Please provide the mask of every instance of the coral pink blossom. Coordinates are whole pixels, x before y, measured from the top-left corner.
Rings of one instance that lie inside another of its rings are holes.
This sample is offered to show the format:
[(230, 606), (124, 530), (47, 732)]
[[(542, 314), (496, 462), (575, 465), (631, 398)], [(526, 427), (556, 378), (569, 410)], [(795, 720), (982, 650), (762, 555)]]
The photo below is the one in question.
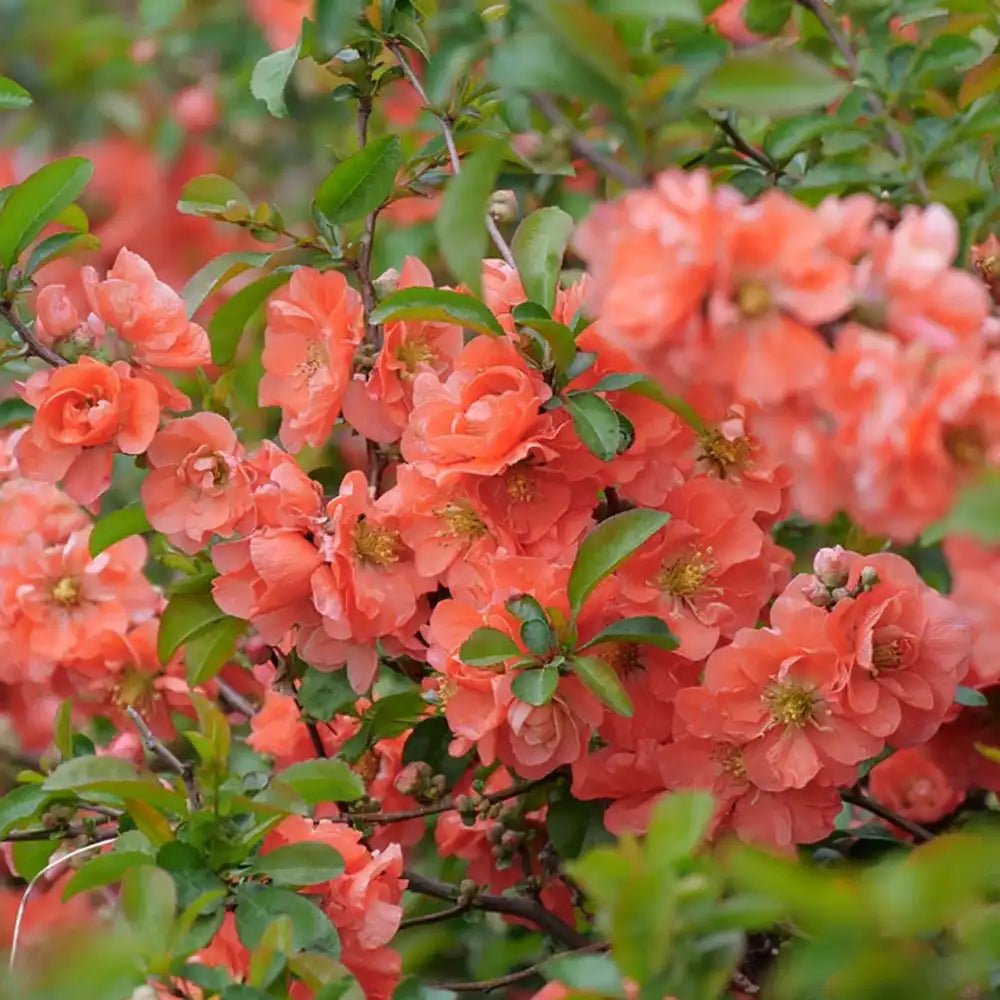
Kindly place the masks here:
[(151, 470), (142, 485), (141, 496), (150, 524), (183, 551), (194, 552), (203, 547), (213, 534), (231, 535), (252, 508), (252, 473), (243, 460), (243, 450), (230, 423), (218, 413), (204, 412), (190, 417), (173, 420), (157, 433), (146, 451)]
[(469, 343), (455, 361), (453, 373), (444, 381), (428, 372), (417, 375), (413, 385), (414, 408), (402, 439), (402, 457), (422, 474), (442, 482), (459, 474), (493, 475), (529, 457), (553, 454), (546, 444), (555, 427), (552, 415), (539, 410), (552, 392), (509, 341), (481, 335)]
[(82, 279), (90, 306), (99, 319), (131, 347), (133, 359), (140, 365), (170, 369), (191, 369), (211, 362), (207, 333), (199, 326), (188, 320), (184, 300), (166, 284), (158, 279), (152, 268), (144, 258), (123, 248), (103, 281), (92, 267), (83, 268)]
[(297, 452), (306, 445), (319, 446), (327, 439), (340, 412), (343, 396), (349, 382), (354, 351), (364, 333), (363, 311), (360, 295), (349, 287), (343, 275), (336, 271), (319, 272), (308, 268), (299, 268), (293, 274), (287, 287), (274, 294), (268, 303), (263, 362), (265, 373), (258, 388), (260, 405), (282, 407), (280, 440), (289, 451)]
[[(973, 538), (956, 536), (945, 539), (943, 547), (952, 579), (952, 586), (949, 596), (973, 630), (972, 666), (966, 683), (977, 687), (993, 685), (1000, 681), (1000, 546), (985, 543)], [(0, 499), (5, 491), (0, 486)]]
[(869, 791), (874, 798), (896, 814), (923, 824), (936, 822), (957, 808), (965, 798), (962, 792), (952, 786), (946, 773), (920, 748), (911, 748), (898, 751), (874, 766), (869, 775)]
[(22, 395), (37, 410), (29, 432), (19, 440), (16, 453), (20, 469), (24, 475), (49, 482), (62, 481), (64, 490), (79, 503), (90, 504), (110, 486), (112, 459), (116, 450), (129, 454), (139, 454), (145, 450), (155, 434), (160, 412), (156, 391), (147, 381), (133, 377), (127, 364), (120, 362), (107, 366), (85, 356), (79, 363), (34, 373), (23, 386)]

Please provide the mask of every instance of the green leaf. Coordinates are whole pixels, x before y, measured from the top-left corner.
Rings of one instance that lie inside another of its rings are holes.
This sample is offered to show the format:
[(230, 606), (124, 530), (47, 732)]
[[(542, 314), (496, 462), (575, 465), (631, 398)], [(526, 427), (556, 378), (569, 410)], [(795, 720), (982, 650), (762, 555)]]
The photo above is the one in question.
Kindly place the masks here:
[(595, 6), (607, 16), (616, 17), (634, 17), (655, 20), (663, 19), (698, 25), (703, 24), (704, 16), (698, 0), (595, 0)]
[(333, 716), (353, 707), (358, 697), (353, 690), (345, 670), (323, 671), (310, 667), (303, 673), (298, 692), (298, 699), (305, 713), (314, 720), (329, 721)]
[(554, 306), (564, 254), (574, 227), (573, 217), (558, 207), (545, 207), (532, 212), (519, 225), (511, 243), (511, 247), (526, 296), (531, 301), (538, 302), (550, 311)]
[(122, 874), (121, 905), (123, 914), (128, 922), (143, 939), (152, 944), (161, 945), (173, 924), (176, 902), (175, 886), (172, 877), (161, 869), (149, 864), (148, 859), (145, 865), (128, 867)]
[(251, 95), (264, 102), (271, 116), (280, 118), (288, 116), (284, 95), (287, 83), (298, 60), (302, 44), (301, 34), (296, 42), (289, 48), (271, 53), (258, 61), (252, 72), (250, 84)]
[(961, 489), (951, 510), (943, 519), (927, 528), (921, 536), (921, 544), (933, 545), (950, 535), (968, 535), (984, 542), (1000, 542), (1000, 473), (996, 470), (986, 470), (977, 481)]
[(80, 157), (72, 157), (48, 163), (12, 189), (0, 209), (0, 266), (7, 268), (14, 264), (19, 255), (52, 220), (78, 197), (90, 179), (94, 168), (89, 161)]
[(315, 21), (316, 41), (323, 56), (333, 56), (342, 48), (349, 31), (361, 13), (363, 4), (356, 0), (316, 0)]
[(569, 661), (575, 673), (588, 689), (592, 691), (602, 702), (618, 714), (630, 718), (633, 714), (633, 706), (614, 668), (604, 660), (593, 656), (575, 656)]
[(505, 143), (491, 142), (477, 150), (462, 161), (461, 168), (449, 181), (434, 222), (439, 248), (452, 273), (477, 295), (481, 294), (482, 282), (482, 264), (486, 241), (486, 213), (505, 151)]
[(288, 915), (281, 915), (265, 929), (259, 944), (250, 957), (247, 979), (248, 984), (255, 987), (267, 987), (279, 974), (285, 966), (286, 960), (292, 951), (292, 924)]
[(162, 614), (157, 643), (157, 652), (161, 663), (166, 664), (177, 650), (185, 643), (213, 624), (227, 617), (217, 606), (208, 592), (193, 594), (181, 594), (171, 598)]
[(31, 422), (34, 416), (35, 409), (29, 404), (17, 397), (10, 398), (0, 401), (0, 427), (8, 427)]
[(29, 881), (42, 872), (50, 862), (59, 845), (57, 840), (43, 840), (41, 841), (22, 841), (13, 843), (11, 847), (11, 857), (13, 870), (22, 878)]
[(535, 597), (525, 594), (509, 598), (505, 603), (505, 608), (522, 622), (535, 621), (548, 622), (548, 618), (543, 608)]
[(755, 33), (770, 37), (778, 34), (784, 27), (791, 16), (795, 0), (749, 0), (742, 12), (743, 20), (747, 27)]
[(560, 790), (550, 798), (546, 813), (546, 828), (549, 839), (561, 861), (567, 861), (578, 857), (593, 837), (607, 836), (603, 823), (604, 805), (598, 801), (584, 801), (577, 799), (567, 790)]
[(565, 405), (572, 417), (575, 431), (582, 442), (591, 452), (603, 461), (611, 461), (619, 452), (619, 423), (617, 413), (604, 399), (591, 393), (572, 393), (566, 398)]
[(66, 885), (61, 899), (65, 902), (80, 893), (119, 882), (128, 869), (141, 865), (148, 866), (150, 862), (149, 855), (136, 851), (114, 851), (95, 857), (88, 861), (77, 871)]
[(370, 728), (373, 741), (382, 738), (392, 738), (410, 730), (423, 716), (427, 706), (418, 689), (415, 688), (378, 698), (366, 714), (365, 721)]
[(238, 887), (235, 894), (236, 901), (235, 916), (237, 933), (243, 945), (251, 949), (256, 948), (268, 926), (280, 915), (287, 915), (292, 921), (293, 947), (297, 950), (316, 948), (335, 957), (339, 952), (339, 939), (328, 917), (307, 898), (287, 889), (246, 882)]
[(614, 515), (596, 526), (584, 539), (580, 546), (573, 564), (568, 585), (568, 594), (574, 618), (589, 594), (629, 556), (649, 539), (669, 521), (669, 514), (660, 511), (638, 508)]
[(9, 110), (19, 110), (32, 104), (32, 98), (28, 91), (9, 78), (0, 76), (0, 109)]
[(231, 179), (218, 174), (204, 174), (191, 179), (183, 186), (177, 205), (177, 210), (184, 214), (201, 215), (221, 215), (234, 203), (245, 208), (249, 211), (251, 207), (250, 200), (243, 190)]
[(803, 52), (784, 49), (772, 49), (759, 46), (734, 53), (708, 75), (699, 89), (698, 97), (706, 106), (730, 109), (758, 116), (794, 113), (829, 105), (845, 94), (850, 86), (849, 81), (838, 76), (825, 64)]
[(403, 162), (402, 151), (398, 136), (387, 135), (370, 142), (361, 150), (336, 166), (321, 182), (314, 199), (314, 206), (330, 223), (341, 224), (363, 218), (383, 204), (393, 191), (396, 175)]
[(274, 884), (290, 886), (311, 886), (332, 880), (344, 872), (344, 861), (340, 854), (327, 844), (315, 842), (302, 842), (283, 846), (258, 856), (254, 861), (252, 869), (255, 873), (268, 876)]
[(629, 72), (630, 60), (628, 52), (612, 25), (590, 5), (576, 0), (530, 0), (534, 11), (567, 51), (587, 66), (593, 72), (617, 87)]
[(680, 642), (662, 619), (652, 616), (637, 616), (620, 620), (609, 625), (580, 647), (582, 651), (605, 642), (630, 643), (649, 645), (666, 650), (675, 650)]
[(0, 798), (0, 836), (4, 836), (25, 820), (34, 818), (50, 797), (48, 791), (38, 784), (17, 786)]
[(554, 694), (558, 685), (559, 675), (557, 669), (547, 665), (538, 669), (523, 670), (515, 676), (511, 685), (511, 690), (515, 697), (532, 706), (540, 706), (549, 702)]
[(71, 759), (60, 764), (46, 779), (42, 787), (47, 791), (75, 791), (95, 784), (109, 782), (135, 782), (138, 776), (136, 767), (128, 761), (113, 757), (84, 756)]
[(312, 805), (322, 802), (352, 802), (364, 796), (364, 784), (359, 776), (353, 772), (347, 764), (340, 760), (321, 758), (295, 763), (275, 776), (295, 788), (305, 802)]
[(252, 252), (236, 251), (222, 254), (212, 259), (196, 272), (188, 281), (181, 292), (181, 296), (186, 305), (188, 318), (192, 317), (210, 295), (238, 275), (251, 268), (260, 266), (266, 263), (270, 256), (269, 252)]
[(93, 525), (88, 541), (90, 556), (95, 557), (122, 539), (152, 530), (143, 508), (135, 504), (111, 512), (103, 516)]
[(956, 690), (955, 699), (955, 703), (967, 707), (983, 707), (989, 704), (988, 700), (982, 692), (965, 686), (960, 685)]
[(589, 391), (597, 392), (623, 391), (653, 400), (673, 412), (698, 432), (705, 430), (704, 423), (694, 409), (680, 397), (667, 394), (659, 383), (649, 377), (635, 373), (612, 373), (601, 378)]
[(568, 371), (577, 353), (574, 334), (566, 325), (547, 318), (523, 318), (517, 315), (519, 307), (515, 307), (514, 318), (519, 327), (528, 329), (538, 335), (548, 348), (550, 357), (557, 371), (564, 374)]
[(231, 616), (225, 616), (207, 626), (186, 642), (184, 653), (186, 676), (189, 685), (193, 687), (202, 684), (216, 675), (234, 654), (238, 640), (246, 630), (247, 622)]
[(813, 114), (785, 118), (773, 123), (764, 140), (764, 150), (777, 161), (785, 161), (806, 144), (824, 134), (840, 127), (837, 120), (824, 114)]
[(647, 831), (647, 852), (656, 858), (658, 864), (669, 864), (673, 861), (685, 858), (694, 852), (705, 839), (716, 805), (714, 797), (709, 793), (700, 791), (690, 792), (673, 792), (661, 800), (654, 809)]
[(226, 366), (233, 360), (245, 328), (251, 318), (275, 290), (288, 282), (291, 276), (291, 270), (281, 269), (262, 276), (243, 288), (221, 305), (210, 320), (208, 328), (213, 363)]
[(371, 322), (381, 324), (395, 320), (421, 320), (444, 323), (454, 323), (473, 331), (493, 336), (504, 336), (504, 332), (496, 318), (482, 302), (471, 295), (442, 289), (417, 287), (399, 290), (381, 302), (372, 313)]
[(454, 736), (443, 714), (422, 719), (412, 730), (403, 747), (402, 762), (406, 764), (420, 761), (425, 762), (431, 766), (435, 774), (443, 774), (451, 785), (466, 772), (468, 763), (466, 757), (454, 757), (447, 751)]
[(538, 655), (542, 655), (551, 651), (555, 643), (555, 634), (546, 620), (531, 619), (523, 622), (520, 631), (521, 639), (528, 650)]
[(100, 247), (100, 239), (90, 232), (59, 232), (39, 242), (32, 251), (25, 266), (25, 274), (30, 275), (46, 264), (60, 257), (75, 253), (95, 250)]
[(475, 667), (492, 665), (521, 655), (521, 651), (513, 640), (505, 633), (493, 628), (483, 627), (475, 629), (459, 649), (459, 657), (463, 663)]
[(542, 967), (545, 977), (551, 981), (557, 981), (575, 990), (604, 997), (625, 997), (624, 986), (621, 973), (612, 958), (608, 955), (595, 954), (585, 955), (557, 955), (546, 961)]

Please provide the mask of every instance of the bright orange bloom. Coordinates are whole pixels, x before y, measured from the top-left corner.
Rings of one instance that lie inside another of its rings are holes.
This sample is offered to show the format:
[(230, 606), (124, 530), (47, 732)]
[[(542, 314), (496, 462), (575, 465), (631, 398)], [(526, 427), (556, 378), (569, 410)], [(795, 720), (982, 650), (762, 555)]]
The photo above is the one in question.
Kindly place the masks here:
[[(973, 538), (949, 537), (942, 544), (952, 579), (952, 586), (949, 596), (973, 630), (972, 666), (965, 683), (980, 688), (995, 685), (1000, 679), (1000, 546), (985, 543)], [(0, 488), (0, 498), (4, 489)]]
[(263, 31), (271, 48), (275, 50), (285, 49), (293, 45), (299, 36), (304, 18), (308, 18), (314, 11), (310, 0), (248, 0), (249, 15)]
[(141, 487), (142, 501), (151, 525), (168, 536), (172, 544), (187, 552), (197, 552), (214, 534), (231, 535), (253, 509), (252, 472), (243, 460), (243, 450), (230, 423), (218, 413), (202, 412), (191, 417), (173, 420), (160, 430), (148, 447), (147, 454), (151, 470)]
[(341, 409), (341, 403), (349, 381), (354, 350), (363, 336), (364, 328), (361, 298), (347, 283), (343, 275), (336, 271), (319, 272), (309, 268), (299, 268), (293, 274), (287, 286), (272, 296), (268, 304), (263, 361), (265, 373), (259, 384), (259, 401), (262, 406), (279, 406), (282, 410), (280, 441), (290, 451), (297, 452), (306, 445), (319, 446), (328, 438)]
[(79, 363), (34, 373), (21, 388), (22, 395), (37, 411), (28, 433), (19, 440), (16, 452), (20, 470), (28, 477), (50, 482), (62, 481), (64, 490), (79, 503), (90, 504), (110, 486), (112, 458), (116, 450), (132, 455), (142, 453), (153, 439), (159, 419), (160, 408), (155, 389), (146, 381), (134, 377), (128, 365), (120, 361), (108, 366), (84, 356)]
[(957, 808), (964, 799), (963, 793), (951, 785), (948, 775), (920, 748), (911, 748), (897, 751), (873, 767), (869, 775), (869, 789), (875, 799), (897, 814), (923, 824), (937, 822)]

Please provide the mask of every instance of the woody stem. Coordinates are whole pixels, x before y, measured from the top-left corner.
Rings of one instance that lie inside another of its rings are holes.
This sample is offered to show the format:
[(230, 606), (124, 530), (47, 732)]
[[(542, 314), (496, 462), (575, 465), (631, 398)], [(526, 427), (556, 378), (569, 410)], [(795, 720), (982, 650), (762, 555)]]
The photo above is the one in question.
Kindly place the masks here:
[(861, 808), (912, 835), (917, 843), (923, 843), (934, 839), (934, 834), (919, 824), (899, 815), (857, 789), (841, 790), (841, 798), (843, 802)]
[(20, 320), (16, 313), (13, 303), (3, 302), (0, 306), (0, 315), (15, 331), (25, 344), (29, 352), (54, 367), (66, 366), (68, 362), (49, 347), (39, 341), (29, 327)]
[(138, 730), (147, 751), (161, 760), (172, 770), (179, 775), (186, 789), (188, 805), (193, 813), (200, 807), (200, 797), (194, 778), (193, 768), (191, 764), (182, 761), (161, 741), (153, 733), (146, 721), (134, 706), (129, 706), (126, 711)]

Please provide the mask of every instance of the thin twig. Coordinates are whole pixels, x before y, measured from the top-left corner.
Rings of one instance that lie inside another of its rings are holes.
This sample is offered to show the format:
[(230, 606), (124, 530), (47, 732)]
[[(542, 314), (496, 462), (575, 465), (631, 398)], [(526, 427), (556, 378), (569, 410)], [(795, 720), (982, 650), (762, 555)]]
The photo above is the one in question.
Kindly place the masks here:
[(18, 951), (21, 928), (27, 904), (34, 890), (40, 881), (52, 871), (74, 858), (108, 844), (112, 843), (117, 840), (117, 836), (102, 839), (75, 849), (60, 857), (50, 862), (30, 880), (21, 899), (16, 915), (12, 938), (8, 968), (13, 969)]
[(191, 765), (182, 761), (161, 741), (155, 736), (145, 720), (134, 706), (130, 706), (125, 710), (139, 731), (144, 745), (148, 752), (160, 758), (166, 765), (180, 776), (187, 793), (188, 806), (193, 812), (200, 807), (200, 798), (194, 779), (193, 769)]
[[(847, 66), (855, 79), (861, 75), (861, 67), (857, 56), (850, 44), (849, 40), (831, 15), (825, 0), (796, 0), (800, 5), (815, 16), (834, 45), (841, 54)], [(888, 108), (881, 96), (873, 91), (867, 93), (867, 101), (872, 112), (883, 120), (886, 134), (885, 144), (889, 150), (906, 164), (909, 159), (903, 137), (892, 118)], [(914, 183), (922, 198), (929, 201), (930, 195), (921, 172), (914, 170)]]
[(29, 327), (20, 320), (12, 303), (2, 303), (0, 307), (0, 314), (24, 342), (29, 352), (54, 367), (59, 367), (67, 365), (67, 361), (49, 347), (39, 341)]
[(784, 174), (782, 170), (763, 150), (758, 149), (745, 140), (728, 119), (723, 116), (712, 116), (712, 120), (728, 138), (732, 148), (748, 157), (768, 171), (776, 179)]
[(934, 834), (919, 824), (897, 814), (882, 804), (856, 789), (841, 791), (841, 799), (846, 803), (861, 808), (890, 823), (913, 836), (914, 840), (920, 844), (934, 839)]
[(228, 683), (217, 677), (215, 681), (221, 700), (225, 702), (231, 710), (239, 712), (247, 718), (251, 718), (257, 713), (257, 708), (244, 696), (237, 691)]
[[(361, 238), (357, 263), (357, 268), (366, 324), (366, 338), (377, 350), (381, 345), (381, 328), (371, 322), (369, 317), (375, 308), (375, 292), (371, 270), (371, 263), (378, 210), (374, 209), (366, 218), (364, 232)], [(367, 143), (369, 121), (372, 109), (372, 99), (370, 95), (363, 94), (359, 97), (357, 119), (357, 132), (359, 148), (364, 149)]]
[(551, 124), (566, 130), (571, 148), (580, 156), (592, 163), (597, 169), (626, 188), (634, 188), (643, 186), (643, 178), (586, 139), (575, 130), (569, 118), (561, 112), (551, 97), (545, 94), (533, 94), (532, 103)]
[(468, 903), (460, 903), (454, 906), (432, 913), (402, 920), (399, 926), (399, 930), (436, 923), (468, 912), (470, 907)]
[[(509, 896), (486, 894), (479, 894), (467, 902), (470, 909), (516, 916), (533, 924), (553, 938), (573, 948), (578, 948), (591, 944), (588, 938), (533, 899), (522, 896)], [(409, 882), (408, 891), (453, 903), (459, 902), (463, 895), (459, 887), (432, 879), (405, 868), (401, 877)]]
[[(460, 174), (460, 159), (455, 142), (453, 128), (453, 120), (432, 106), (422, 84), (405, 58), (402, 51), (398, 45), (391, 43), (387, 46), (397, 59), (404, 75), (416, 92), (425, 106), (435, 114), (439, 121), (454, 175)], [(486, 228), (493, 242), (504, 261), (512, 268), (516, 270), (516, 264), (511, 250), (491, 215), (486, 213)]]
[(459, 992), (487, 992), (504, 987), (541, 974), (541, 968), (552, 959), (605, 952), (610, 946), (604, 942), (596, 942), (553, 955), (521, 970), (494, 979), (464, 982), (449, 982), (433, 983), (434, 988)]
[(0, 842), (34, 842), (55, 839), (66, 840), (88, 835), (93, 832), (81, 826), (68, 825), (64, 827), (44, 828), (36, 828), (10, 831), (0, 838)]

